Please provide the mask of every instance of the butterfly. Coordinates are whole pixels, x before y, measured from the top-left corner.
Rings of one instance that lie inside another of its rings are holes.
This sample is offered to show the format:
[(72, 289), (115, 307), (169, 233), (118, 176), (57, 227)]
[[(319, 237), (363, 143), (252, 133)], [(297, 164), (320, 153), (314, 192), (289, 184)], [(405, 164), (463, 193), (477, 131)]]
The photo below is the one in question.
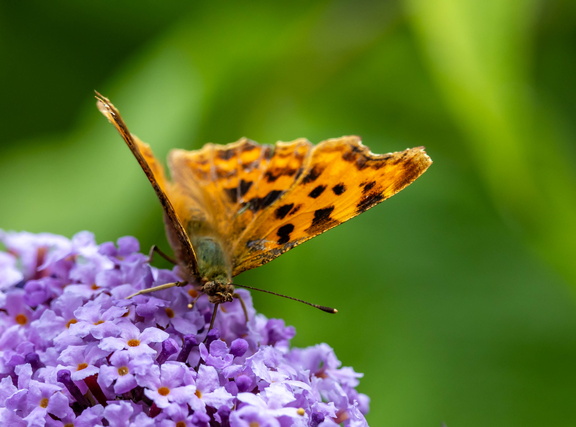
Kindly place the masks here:
[[(193, 284), (215, 304), (214, 313), (219, 304), (231, 301), (236, 296), (231, 278), (245, 271), (262, 265), (304, 242), (352, 218), (399, 192), (425, 172), (432, 162), (422, 147), (381, 155), (373, 154), (355, 135), (329, 139), (314, 145), (305, 139), (262, 145), (245, 138), (227, 145), (207, 144), (197, 151), (173, 150), (169, 155), (170, 181), (166, 178), (163, 168), (154, 156), (149, 146), (130, 133), (119, 112), (108, 99), (96, 93), (98, 108), (116, 128), (136, 158), (153, 187), (162, 206), (168, 240), (174, 252), (182, 281), (140, 291), (136, 295), (173, 286)], [(330, 312), (335, 309), (309, 304)]]

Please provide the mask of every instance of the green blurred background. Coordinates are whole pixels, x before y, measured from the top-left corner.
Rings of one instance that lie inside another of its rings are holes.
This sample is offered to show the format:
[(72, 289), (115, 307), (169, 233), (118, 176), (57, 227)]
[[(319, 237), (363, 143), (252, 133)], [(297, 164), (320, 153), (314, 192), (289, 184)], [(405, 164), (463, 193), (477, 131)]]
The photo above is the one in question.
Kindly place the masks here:
[(576, 426), (576, 291), (575, 240), (576, 196), (574, 157), (576, 98), (576, 2), (568, 1), (447, 0), (274, 2), (94, 1), (0, 1), (0, 84), (2, 96), (0, 163), (0, 228), (71, 235), (80, 230), (92, 230), (100, 242), (135, 234), (146, 251), (155, 242), (165, 247), (160, 207), (146, 179), (119, 136), (94, 107), (93, 89), (101, 91), (119, 107), (132, 131), (151, 144), (158, 157), (164, 159), (170, 148), (200, 148), (204, 142), (228, 143), (244, 135), (262, 143), (306, 137), (313, 141), (355, 133), (376, 153), (425, 145), (435, 164), (415, 184), (382, 205), (258, 269), (239, 276), (236, 281), (337, 307), (341, 313), (332, 316), (271, 295), (254, 295), (256, 308), (270, 317), (280, 317), (297, 327), (296, 346), (330, 343), (344, 364), (366, 374), (358, 388), (372, 398), (369, 420), (373, 426), (556, 426)]

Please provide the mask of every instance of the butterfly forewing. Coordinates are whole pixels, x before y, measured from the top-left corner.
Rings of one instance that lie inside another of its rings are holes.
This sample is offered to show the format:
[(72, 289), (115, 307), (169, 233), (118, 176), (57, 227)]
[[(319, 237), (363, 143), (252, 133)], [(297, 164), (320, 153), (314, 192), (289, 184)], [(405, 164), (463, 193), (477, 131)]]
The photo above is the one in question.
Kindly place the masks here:
[(169, 184), (166, 180), (163, 168), (154, 156), (149, 146), (130, 133), (119, 112), (107, 98), (96, 92), (97, 105), (102, 114), (113, 124), (120, 134), (137, 160), (154, 189), (163, 209), (167, 235), (169, 241), (173, 249), (185, 276), (191, 281), (198, 277), (198, 268), (196, 255), (186, 232), (175, 210), (171, 199), (168, 195)]
[(219, 236), (231, 259), (233, 275), (263, 264), (305, 241), (361, 213), (399, 191), (423, 173), (431, 162), (422, 147), (384, 155), (373, 155), (360, 141), (358, 137), (350, 136), (325, 141), (315, 146), (303, 138), (289, 143), (279, 142), (273, 146), (261, 145), (245, 139), (226, 145), (209, 144), (199, 151), (174, 150), (170, 156), (170, 165), (174, 182), (169, 193), (179, 217), (185, 218), (185, 229), (192, 235), (197, 232)]
[(303, 242), (352, 218), (393, 195), (412, 182), (426, 170), (431, 162), (422, 148), (411, 149), (401, 152), (384, 155), (374, 155), (355, 137), (345, 137), (323, 142), (314, 147), (303, 171), (292, 189), (276, 201), (259, 221), (251, 224), (235, 243), (235, 249), (233, 253), (234, 275), (265, 263)]

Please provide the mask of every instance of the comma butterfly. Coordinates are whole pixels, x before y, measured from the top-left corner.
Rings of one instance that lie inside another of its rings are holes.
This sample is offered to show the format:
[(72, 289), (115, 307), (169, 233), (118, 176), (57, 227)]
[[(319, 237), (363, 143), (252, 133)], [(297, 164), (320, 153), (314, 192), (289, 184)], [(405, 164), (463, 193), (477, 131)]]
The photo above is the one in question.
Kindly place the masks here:
[[(298, 139), (291, 142), (278, 142), (273, 145), (261, 145), (245, 138), (226, 145), (206, 144), (202, 149), (194, 151), (174, 150), (168, 155), (172, 181), (167, 180), (162, 167), (154, 156), (149, 146), (130, 133), (118, 111), (108, 99), (97, 93), (98, 108), (118, 130), (149, 179), (163, 207), (167, 236), (176, 258), (183, 281), (141, 291), (135, 295), (172, 286), (194, 285), (216, 305), (230, 301), (235, 297), (232, 277), (268, 262), (298, 245), (354, 217), (399, 192), (425, 172), (432, 162), (422, 147), (381, 155), (372, 154), (354, 135), (324, 141), (314, 146), (307, 139)], [(335, 309), (316, 306), (330, 312)]]

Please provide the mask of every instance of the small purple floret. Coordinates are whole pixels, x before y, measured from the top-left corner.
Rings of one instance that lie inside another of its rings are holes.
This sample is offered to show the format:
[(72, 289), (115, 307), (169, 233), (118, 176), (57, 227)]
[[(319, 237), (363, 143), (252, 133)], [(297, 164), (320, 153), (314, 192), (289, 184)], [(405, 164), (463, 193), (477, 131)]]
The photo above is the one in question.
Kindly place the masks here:
[(176, 271), (158, 269), (148, 264), (148, 255), (139, 252), (139, 243), (133, 236), (98, 245), (91, 233), (82, 232), (70, 239), (48, 234), (11, 233), (0, 231), (0, 269), (0, 424), (4, 425), (149, 426), (196, 425), (247, 426), (252, 424), (275, 426), (301, 425), (320, 426), (366, 426), (369, 398), (355, 390), (361, 375), (341, 365), (331, 348), (325, 344), (300, 349), (289, 346), (296, 331), (281, 319), (268, 319), (254, 310), (249, 292), (244, 289), (236, 290), (245, 304), (249, 321), (238, 299), (222, 305), (211, 331), (210, 322), (214, 307), (204, 295), (194, 299), (189, 293), (191, 286), (177, 287), (129, 299), (125, 298), (141, 289), (179, 280)]
[(186, 362), (189, 356), (191, 351), (194, 347), (198, 345), (198, 341), (196, 337), (191, 335), (185, 335), (183, 338), (183, 343), (182, 348), (180, 352), (177, 357), (177, 362)]
[(244, 355), (248, 349), (248, 345), (247, 341), (241, 338), (238, 338), (233, 341), (232, 342), (230, 348), (230, 354), (231, 354), (236, 357), (240, 357)]
[[(174, 339), (170, 338), (163, 342), (162, 343), (162, 349), (160, 353), (156, 359), (156, 363), (160, 365), (164, 363), (171, 355), (175, 354), (178, 350)], [(185, 340), (186, 342), (186, 337)]]
[(81, 407), (85, 408), (90, 406), (88, 400), (84, 396), (76, 384), (72, 381), (71, 376), (71, 372), (68, 370), (61, 370), (57, 372), (57, 381), (63, 384), (72, 396)]
[(30, 364), (32, 369), (35, 371), (45, 366), (40, 360), (40, 359), (37, 353), (28, 353), (25, 357), (25, 358), (24, 362)]

